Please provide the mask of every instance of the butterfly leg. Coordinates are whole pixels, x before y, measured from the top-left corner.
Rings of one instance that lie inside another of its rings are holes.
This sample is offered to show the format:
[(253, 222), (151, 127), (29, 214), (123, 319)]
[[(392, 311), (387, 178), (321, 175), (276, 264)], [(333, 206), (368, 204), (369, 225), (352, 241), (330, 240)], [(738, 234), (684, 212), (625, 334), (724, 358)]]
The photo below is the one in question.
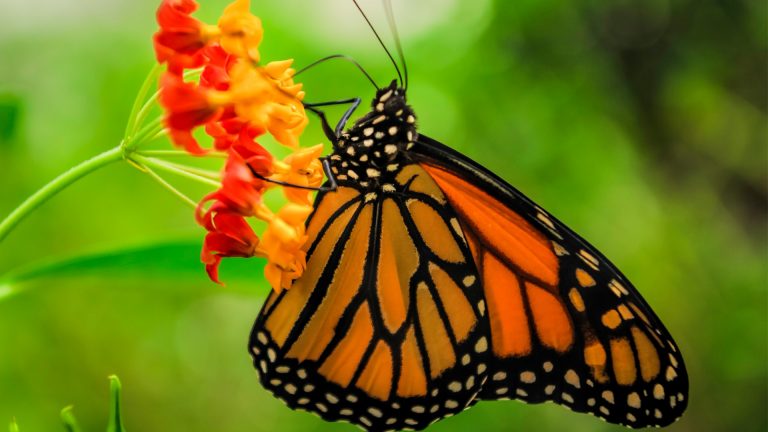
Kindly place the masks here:
[[(353, 113), (361, 103), (361, 98), (358, 97), (344, 100), (305, 104), (305, 107), (316, 114), (321, 119), (323, 130), (327, 137), (332, 140), (335, 146), (341, 134), (342, 130)], [(351, 104), (342, 116), (335, 128), (332, 128), (328, 122), (324, 112), (316, 109), (318, 107), (338, 105), (342, 105), (345, 104)]]

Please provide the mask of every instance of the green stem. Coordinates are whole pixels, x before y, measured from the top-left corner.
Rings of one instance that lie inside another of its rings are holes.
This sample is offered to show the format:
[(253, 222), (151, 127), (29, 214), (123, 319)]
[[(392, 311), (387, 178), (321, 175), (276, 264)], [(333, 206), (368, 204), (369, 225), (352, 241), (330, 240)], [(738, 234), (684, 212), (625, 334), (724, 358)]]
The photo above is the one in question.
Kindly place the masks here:
[(141, 165), (152, 167), (182, 176), (217, 188), (221, 187), (221, 183), (191, 172), (174, 164), (170, 164), (161, 160), (154, 158), (149, 158), (141, 156), (137, 154), (134, 154), (130, 156), (134, 161)]
[(8, 235), (13, 228), (34, 210), (60, 191), (84, 176), (110, 163), (120, 160), (123, 156), (123, 152), (120, 147), (116, 147), (81, 163), (60, 175), (37, 191), (14, 210), (0, 223), (0, 242)]
[(130, 133), (134, 131), (136, 127), (140, 124), (137, 118), (147, 93), (156, 80), (163, 67), (160, 63), (154, 65), (150, 72), (145, 79), (135, 99), (129, 116), (124, 135), (124, 139), (128, 139)]
[[(140, 154), (140, 155), (145, 156), (170, 157), (188, 157), (192, 156), (189, 152), (181, 150), (140, 150), (136, 152)], [(227, 153), (217, 151), (213, 151), (205, 154), (206, 157), (212, 157), (227, 158)]]
[(162, 123), (162, 117), (158, 117), (151, 122), (143, 127), (134, 135), (127, 140), (123, 144), (126, 149), (131, 149), (151, 140), (145, 139), (149, 136), (154, 136), (165, 129)]
[(197, 203), (186, 195), (174, 187), (163, 178), (150, 168), (145, 165), (141, 165), (141, 167), (147, 174), (172, 193), (178, 197), (193, 208), (197, 208)]

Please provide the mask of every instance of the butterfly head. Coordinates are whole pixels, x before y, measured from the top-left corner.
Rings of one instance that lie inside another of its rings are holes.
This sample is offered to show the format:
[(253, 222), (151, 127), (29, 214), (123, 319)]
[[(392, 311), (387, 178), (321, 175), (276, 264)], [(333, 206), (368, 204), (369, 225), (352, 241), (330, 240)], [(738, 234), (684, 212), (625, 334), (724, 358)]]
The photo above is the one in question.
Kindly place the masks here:
[(396, 175), (404, 161), (406, 151), (412, 147), (417, 137), (414, 112), (407, 103), (405, 90), (394, 81), (390, 85), (378, 90), (371, 106), (371, 111), (361, 118), (349, 129), (341, 134), (338, 145), (330, 159), (332, 169), (339, 174), (338, 181), (351, 180), (364, 187), (373, 187)]

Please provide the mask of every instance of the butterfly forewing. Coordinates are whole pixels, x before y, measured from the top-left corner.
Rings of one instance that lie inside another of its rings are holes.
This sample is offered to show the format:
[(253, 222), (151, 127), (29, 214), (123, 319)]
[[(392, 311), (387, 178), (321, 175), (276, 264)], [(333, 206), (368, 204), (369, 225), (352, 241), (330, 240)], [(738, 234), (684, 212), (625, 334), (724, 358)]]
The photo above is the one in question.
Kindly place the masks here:
[(490, 342), (482, 289), (466, 238), (446, 197), (423, 169), (415, 164), (404, 164), (391, 172), (390, 181), (374, 191), (360, 189), (355, 181), (341, 180), (338, 190), (320, 195), (307, 228), (307, 270), (288, 290), (270, 295), (254, 327), (249, 345), (263, 385), (293, 408), (309, 410), (328, 420), (346, 420), (369, 430), (421, 429), (438, 419), (465, 409), (475, 398), (487, 376)]
[(669, 424), (680, 416), (686, 407), (688, 386), (686, 371), (677, 347), (667, 331), (639, 294), (614, 266), (586, 242), (502, 180), (467, 158), (428, 138), (422, 136), (414, 151), (414, 156), (431, 175), (455, 210), (469, 243), (482, 281), (491, 329), (491, 350), (494, 356), (488, 380), (479, 395), (480, 399), (514, 398), (533, 403), (551, 401), (564, 405), (575, 411), (591, 413), (612, 422), (634, 427)]

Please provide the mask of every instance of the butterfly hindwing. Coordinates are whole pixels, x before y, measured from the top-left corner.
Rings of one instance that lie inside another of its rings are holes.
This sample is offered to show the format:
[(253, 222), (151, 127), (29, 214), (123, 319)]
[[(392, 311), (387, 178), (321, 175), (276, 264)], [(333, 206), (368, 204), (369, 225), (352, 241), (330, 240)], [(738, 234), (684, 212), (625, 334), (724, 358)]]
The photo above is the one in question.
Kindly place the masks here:
[(393, 182), (374, 193), (359, 188), (355, 182), (341, 181), (336, 191), (323, 193), (316, 199), (316, 208), (307, 225), (307, 271), (287, 290), (270, 295), (251, 333), (250, 350), (263, 385), (291, 407), (309, 410), (328, 420), (346, 420), (369, 430), (421, 429), (440, 418), (462, 410), (474, 400), (487, 376), (490, 344), (486, 308), (474, 260), (452, 207), (428, 174), (416, 164), (401, 166)]
[(491, 349), (494, 359), (479, 399), (515, 398), (531, 403), (553, 401), (579, 412), (588, 412), (612, 422), (634, 427), (669, 424), (681, 415), (687, 404), (688, 382), (684, 364), (674, 341), (654, 313), (634, 288), (614, 266), (589, 244), (504, 181), (466, 157), (423, 135), (412, 151), (413, 156), (435, 180), (456, 212), (469, 243), (483, 286), (491, 329)]

